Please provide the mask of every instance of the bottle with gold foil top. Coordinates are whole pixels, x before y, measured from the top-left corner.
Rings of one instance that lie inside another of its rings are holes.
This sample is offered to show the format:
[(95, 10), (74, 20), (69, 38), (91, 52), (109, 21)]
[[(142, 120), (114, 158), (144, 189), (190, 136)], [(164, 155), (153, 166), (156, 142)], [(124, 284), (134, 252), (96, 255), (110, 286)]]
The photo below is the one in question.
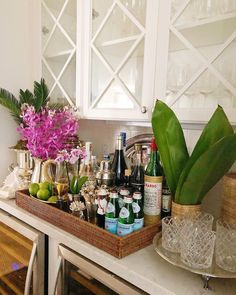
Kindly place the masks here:
[(161, 164), (160, 166), (160, 161), (159, 154), (157, 150), (157, 146), (154, 137), (151, 142), (151, 153), (149, 162), (145, 171), (144, 182), (144, 222), (145, 226), (153, 224), (158, 223), (161, 217), (161, 204), (162, 192), (163, 170)]

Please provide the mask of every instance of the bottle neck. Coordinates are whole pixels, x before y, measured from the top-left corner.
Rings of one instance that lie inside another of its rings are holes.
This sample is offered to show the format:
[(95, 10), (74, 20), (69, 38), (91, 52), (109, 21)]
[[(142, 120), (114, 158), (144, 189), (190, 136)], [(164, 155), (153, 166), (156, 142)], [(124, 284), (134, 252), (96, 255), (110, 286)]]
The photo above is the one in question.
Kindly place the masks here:
[(119, 136), (117, 139), (116, 148), (116, 150), (120, 150), (119, 151), (123, 150), (122, 140)]
[(158, 159), (157, 150), (152, 150), (151, 153), (150, 158), (150, 162), (154, 163), (158, 161)]
[(141, 151), (138, 151), (136, 154), (136, 166), (140, 166), (142, 163), (142, 156)]

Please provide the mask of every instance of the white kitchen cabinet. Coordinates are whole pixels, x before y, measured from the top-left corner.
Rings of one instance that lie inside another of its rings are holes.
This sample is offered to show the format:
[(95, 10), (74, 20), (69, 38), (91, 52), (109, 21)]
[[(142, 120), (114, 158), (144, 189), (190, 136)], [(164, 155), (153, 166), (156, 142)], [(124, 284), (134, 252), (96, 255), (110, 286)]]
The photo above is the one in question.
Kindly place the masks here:
[(175, 111), (182, 122), (191, 122), (204, 123), (208, 120), (218, 104), (223, 107), (232, 123), (236, 123), (235, 109), (236, 105), (236, 61), (234, 52), (236, 48), (236, 0), (188, 0), (184, 1), (176, 0), (164, 0), (160, 6), (160, 15), (166, 15), (169, 20), (168, 25), (168, 51), (163, 52), (163, 59), (168, 63), (158, 64), (161, 58), (157, 57), (157, 66), (167, 79), (160, 84), (156, 75), (156, 95), (168, 103)]
[(231, 122), (236, 123), (235, 109), (236, 105), (236, 61), (234, 57), (236, 32), (236, 0), (106, 0), (102, 1), (98, 0), (42, 0), (42, 67), (43, 75), (50, 88), (50, 96), (57, 101), (67, 101), (72, 105), (76, 105), (82, 117), (96, 119), (139, 121), (150, 122), (152, 109), (156, 98), (163, 100), (172, 107), (181, 121), (188, 123), (206, 123), (218, 104), (224, 108)]
[(41, 0), (41, 28), (42, 36), (41, 34), (42, 56), (42, 75), (45, 79), (50, 91), (51, 102), (68, 103), (74, 107), (76, 103), (76, 79), (78, 71), (76, 71), (77, 36), (77, 0)]
[(149, 120), (153, 103), (156, 48), (158, 1), (152, 0), (110, 0), (104, 1), (94, 0), (92, 1), (81, 1), (81, 11), (83, 15), (83, 26), (84, 28), (81, 42), (82, 46), (81, 57), (83, 61), (82, 65), (80, 97), (83, 99), (83, 113), (86, 118), (94, 118), (124, 120)]

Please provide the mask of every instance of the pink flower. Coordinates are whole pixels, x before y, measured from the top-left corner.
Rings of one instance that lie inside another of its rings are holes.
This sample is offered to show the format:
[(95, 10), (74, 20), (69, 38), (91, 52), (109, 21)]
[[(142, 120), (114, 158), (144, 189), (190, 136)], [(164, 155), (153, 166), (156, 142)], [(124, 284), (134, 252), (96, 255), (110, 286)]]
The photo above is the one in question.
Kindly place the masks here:
[[(22, 112), (23, 124), (17, 129), (20, 133), (23, 139), (27, 140), (27, 147), (33, 156), (44, 159), (50, 158), (55, 159), (60, 151), (66, 148), (68, 140), (72, 136), (77, 134), (79, 127), (78, 119), (75, 116), (68, 108), (66, 108), (59, 110), (51, 110), (46, 107), (41, 109), (40, 113), (36, 113), (34, 107), (30, 106), (24, 105)], [(66, 152), (63, 156), (64, 160), (68, 161), (70, 157)]]
[(81, 147), (76, 147), (78, 148), (74, 148), (70, 151), (69, 152), (65, 150), (60, 151), (58, 155), (57, 156), (56, 160), (57, 162), (61, 162), (63, 161), (67, 162), (71, 164), (75, 164), (78, 159), (84, 159), (86, 156), (86, 152), (85, 147), (79, 148)]

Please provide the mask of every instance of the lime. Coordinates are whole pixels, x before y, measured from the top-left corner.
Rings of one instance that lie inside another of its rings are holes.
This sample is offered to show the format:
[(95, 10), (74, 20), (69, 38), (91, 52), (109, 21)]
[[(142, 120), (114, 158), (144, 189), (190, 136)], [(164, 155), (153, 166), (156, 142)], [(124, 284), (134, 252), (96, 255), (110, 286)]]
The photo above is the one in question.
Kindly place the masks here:
[(48, 189), (39, 189), (37, 193), (37, 198), (45, 201), (48, 200), (49, 196), (50, 198), (50, 193)]
[(54, 194), (54, 183), (49, 183), (48, 189), (50, 192), (50, 196), (53, 196)]
[(38, 183), (31, 183), (29, 186), (29, 191), (30, 195), (35, 196), (36, 196), (36, 195), (40, 188)]
[(45, 182), (39, 183), (40, 190), (41, 189), (45, 189), (49, 190), (50, 183), (46, 181)]
[(56, 197), (58, 196), (53, 196), (49, 197), (48, 201), (52, 203), (56, 203), (58, 198)]

